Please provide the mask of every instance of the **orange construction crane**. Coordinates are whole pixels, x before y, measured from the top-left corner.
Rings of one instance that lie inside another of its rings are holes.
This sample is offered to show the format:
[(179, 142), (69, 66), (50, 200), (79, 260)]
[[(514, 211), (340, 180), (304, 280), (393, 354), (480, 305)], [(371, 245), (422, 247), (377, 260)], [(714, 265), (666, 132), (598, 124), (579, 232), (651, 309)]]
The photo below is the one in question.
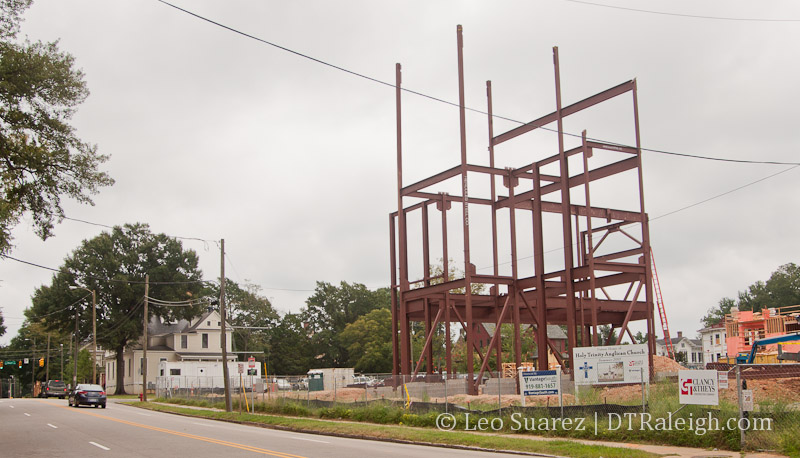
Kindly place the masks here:
[(667, 349), (668, 356), (672, 359), (675, 359), (675, 352), (671, 340), (663, 300), (654, 257), (651, 249), (651, 257), (653, 276), (653, 280), (656, 303), (658, 307), (664, 337), (665, 345)]

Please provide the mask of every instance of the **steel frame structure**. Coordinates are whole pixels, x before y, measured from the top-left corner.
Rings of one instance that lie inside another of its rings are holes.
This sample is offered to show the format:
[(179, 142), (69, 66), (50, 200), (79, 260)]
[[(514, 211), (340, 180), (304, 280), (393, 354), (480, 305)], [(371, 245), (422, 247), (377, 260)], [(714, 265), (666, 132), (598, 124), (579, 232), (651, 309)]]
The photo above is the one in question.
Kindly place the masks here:
[[(492, 96), (491, 82), (487, 82), (489, 146), (488, 167), (467, 163), (462, 28), (457, 29), (461, 162), (457, 166), (404, 187), (401, 109), (401, 65), (396, 65), (397, 172), (397, 212), (390, 214), (390, 246), (393, 347), (393, 374), (416, 377), (423, 368), (428, 375), (434, 373), (432, 340), (438, 326), (444, 328), (445, 363), (448, 377), (453, 375), (451, 323), (460, 324), (465, 333), (468, 393), (475, 394), (493, 352), (498, 367), (502, 366), (501, 332), (495, 332), (488, 346), (482, 349), (475, 343), (478, 328), (489, 322), (499, 331), (501, 323), (513, 325), (513, 359), (518, 368), (521, 364), (521, 332), (534, 331), (539, 369), (547, 369), (549, 346), (566, 372), (572, 373), (567, 360), (556, 349), (544, 331), (548, 324), (566, 325), (569, 351), (577, 346), (620, 344), (625, 333), (633, 340), (629, 323), (645, 319), (652, 375), (652, 356), (655, 352), (655, 332), (648, 220), (644, 204), (636, 80), (631, 80), (567, 106), (562, 106), (558, 48), (554, 48), (556, 108), (553, 112), (499, 135), (493, 133)], [(584, 130), (580, 145), (566, 150), (563, 119), (626, 93), (632, 95), (635, 142), (634, 147), (589, 140)], [(515, 169), (496, 167), (495, 151), (500, 145), (555, 122), (557, 128), (558, 152)], [(470, 231), (469, 208), (472, 204), (491, 207), (493, 274), (478, 274), (470, 258)], [(638, 193), (639, 207), (633, 211), (591, 205), (590, 184), (614, 178), (624, 172), (636, 173), (639, 185), (625, 191)], [(449, 279), (448, 234), (447, 215), (454, 205), (462, 207), (463, 278)], [(442, 276), (431, 275), (430, 224), (433, 213), (439, 213), (442, 233)], [(511, 275), (498, 274), (498, 216), (508, 213), (507, 245), (511, 252)], [(545, 264), (544, 235), (560, 232), (565, 256), (555, 269)], [(523, 236), (532, 237), (534, 275), (520, 275), (517, 241)], [(423, 350), (413, 362), (411, 358), (411, 322), (424, 322), (425, 340)], [(416, 280), (409, 279), (409, 244), (422, 251), (424, 277)], [(490, 195), (469, 196), (468, 175), (489, 175)], [(408, 240), (407, 218), (413, 212), (421, 212), (422, 240)], [(461, 196), (435, 190), (446, 181), (460, 178)], [(599, 325), (610, 325), (620, 333), (615, 341), (600, 342)], [(542, 223), (545, 213), (560, 214), (560, 230), (554, 232)], [(531, 233), (521, 234), (518, 213), (529, 212)], [(472, 291), (475, 284), (489, 285), (489, 294), (477, 294)], [(582, 203), (571, 204), (571, 192), (583, 191)], [(571, 172), (569, 159), (583, 162), (578, 172)], [(543, 173), (546, 166), (558, 167), (558, 174)], [(508, 195), (495, 192), (500, 179)], [(477, 375), (474, 369), (476, 353), (481, 363)]]

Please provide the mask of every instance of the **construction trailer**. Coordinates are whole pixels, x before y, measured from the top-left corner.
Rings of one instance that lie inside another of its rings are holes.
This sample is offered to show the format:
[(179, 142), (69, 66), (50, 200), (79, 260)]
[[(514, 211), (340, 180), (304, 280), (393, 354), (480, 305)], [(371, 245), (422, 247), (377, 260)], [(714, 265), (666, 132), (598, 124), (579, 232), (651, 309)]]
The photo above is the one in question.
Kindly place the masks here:
[[(571, 373), (569, 355), (574, 347), (621, 344), (623, 338), (634, 340), (629, 327), (632, 322), (645, 322), (651, 372), (655, 350), (654, 308), (648, 218), (645, 212), (636, 80), (630, 80), (572, 104), (562, 105), (558, 48), (553, 49), (555, 73), (555, 110), (503, 133), (495, 134), (491, 82), (486, 82), (488, 142), (488, 156), (479, 163), (468, 162), (462, 28), (457, 27), (460, 163), (414, 183), (404, 183), (401, 66), (396, 65), (397, 181), (397, 211), (390, 214), (390, 248), (393, 342), (393, 374), (396, 380), (416, 379), (420, 372), (431, 374), (437, 370), (433, 347), (436, 334), (443, 333), (444, 366), (437, 369), (453, 378), (453, 331), (460, 332), (466, 345), (465, 360), (469, 394), (476, 394), (492, 357), (497, 368), (502, 367), (502, 332), (495, 332), (488, 346), (480, 347), (475, 340), (481, 327), (488, 323), (513, 325), (513, 363), (522, 367), (521, 326), (535, 333), (538, 369), (547, 369), (549, 347), (566, 373)], [(565, 119), (580, 121), (582, 112), (602, 108), (604, 113), (622, 109), (626, 112), (605, 120), (626, 119), (630, 124), (627, 133), (633, 144), (617, 144), (594, 139), (585, 130), (575, 138), (564, 131)], [(502, 149), (526, 137), (549, 129), (552, 147), (540, 148), (526, 144), (526, 160), (517, 164), (503, 160)], [(549, 325), (565, 325), (569, 350), (565, 358), (543, 332), (535, 332)], [(423, 323), (425, 339), (422, 351), (412, 357), (411, 322)], [(491, 255), (489, 271), (481, 273), (473, 263), (472, 252), (477, 247)], [(556, 260), (546, 257), (545, 240), (556, 238), (561, 248)], [(454, 252), (463, 257), (459, 266), (461, 278), (451, 278), (450, 255)], [(422, 276), (410, 279), (409, 259), (421, 262)], [(601, 341), (599, 326), (610, 325), (618, 337)], [(422, 222), (414, 232), (422, 236), (409, 238), (409, 220)], [(488, 214), (481, 223), (490, 229), (480, 233), (473, 230), (479, 217)], [(596, 204), (589, 187), (603, 190)], [(438, 275), (432, 267), (431, 259), (442, 259)], [(499, 245), (505, 250), (501, 271)], [(450, 240), (463, 242), (462, 246), (450, 246)], [(436, 247), (432, 238), (440, 229)], [(533, 249), (521, 253), (523, 244)], [(478, 207), (490, 209), (479, 213)]]
[(333, 390), (339, 388), (343, 388), (354, 383), (354, 368), (324, 368), (322, 369), (313, 369), (308, 371), (307, 376), (308, 374), (309, 391)]

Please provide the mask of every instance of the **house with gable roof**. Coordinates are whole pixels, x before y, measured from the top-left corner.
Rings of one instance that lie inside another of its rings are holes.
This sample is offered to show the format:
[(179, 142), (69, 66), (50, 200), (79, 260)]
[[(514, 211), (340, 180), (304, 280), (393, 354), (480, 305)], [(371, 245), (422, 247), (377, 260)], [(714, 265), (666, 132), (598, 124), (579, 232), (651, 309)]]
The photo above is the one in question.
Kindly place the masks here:
[[(189, 320), (180, 320), (176, 322), (164, 322), (158, 317), (152, 316), (148, 325), (147, 366), (148, 390), (154, 389), (156, 377), (160, 375), (158, 371), (160, 362), (203, 361), (222, 362), (221, 341), (221, 319), (218, 311), (210, 309), (200, 316)], [(105, 355), (106, 383), (106, 391), (112, 392), (116, 390), (117, 371), (122, 371), (125, 393), (138, 394), (142, 391), (143, 336), (139, 341), (126, 347), (123, 353), (123, 363), (119, 368), (114, 351), (107, 351)], [(237, 357), (232, 352), (232, 329), (226, 328), (227, 339), (226, 344), (228, 361), (236, 361)]]

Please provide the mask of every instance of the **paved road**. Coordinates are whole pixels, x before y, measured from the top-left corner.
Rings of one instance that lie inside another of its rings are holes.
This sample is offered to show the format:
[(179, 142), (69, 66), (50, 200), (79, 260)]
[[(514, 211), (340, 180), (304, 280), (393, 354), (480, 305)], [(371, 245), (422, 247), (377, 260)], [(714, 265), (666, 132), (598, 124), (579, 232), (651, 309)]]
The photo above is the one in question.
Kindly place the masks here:
[(19, 457), (155, 457), (176, 456), (198, 458), (273, 456), (286, 458), (325, 457), (367, 458), (380, 457), (477, 457), (495, 458), (506, 455), (343, 438), (287, 432), (147, 411), (109, 401), (107, 409), (87, 407), (77, 408), (67, 407), (67, 400), (51, 399), (0, 399), (0, 456)]

